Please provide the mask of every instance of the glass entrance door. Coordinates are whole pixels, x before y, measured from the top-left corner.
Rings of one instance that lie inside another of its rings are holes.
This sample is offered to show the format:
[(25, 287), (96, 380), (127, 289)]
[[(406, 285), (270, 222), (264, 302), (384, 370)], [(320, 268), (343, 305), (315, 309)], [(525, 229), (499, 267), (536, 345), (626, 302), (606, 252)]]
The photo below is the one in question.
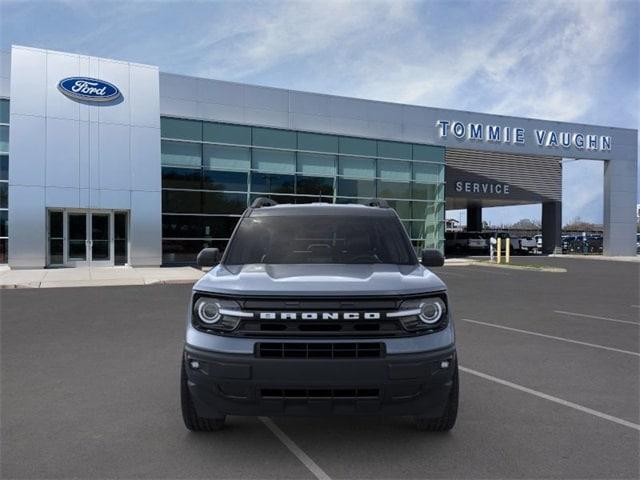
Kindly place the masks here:
[(90, 213), (91, 233), (91, 237), (89, 242), (90, 252), (90, 260), (92, 265), (113, 265), (112, 254), (111, 228), (113, 213)]
[(123, 265), (128, 262), (128, 212), (60, 210), (51, 209), (48, 213), (47, 222), (48, 234), (47, 257), (49, 266), (66, 266), (70, 267), (89, 266), (104, 266)]
[(87, 249), (89, 241), (87, 234), (87, 217), (86, 213), (67, 213), (67, 259), (65, 263), (74, 266), (83, 266), (88, 264)]

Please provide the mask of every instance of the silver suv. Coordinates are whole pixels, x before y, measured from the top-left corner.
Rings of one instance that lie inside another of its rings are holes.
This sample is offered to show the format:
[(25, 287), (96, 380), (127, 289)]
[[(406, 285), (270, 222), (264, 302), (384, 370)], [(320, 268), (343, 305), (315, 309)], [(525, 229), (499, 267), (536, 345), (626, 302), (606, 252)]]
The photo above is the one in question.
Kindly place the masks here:
[(221, 429), (227, 415), (413, 415), (420, 430), (450, 431), (456, 421), (458, 401), (458, 371), (453, 323), (445, 284), (424, 266), (442, 266), (444, 259), (438, 250), (423, 250), (421, 265), (397, 214), (379, 199), (365, 205), (279, 205), (261, 197), (244, 212), (221, 259), (218, 249), (204, 249), (198, 256), (198, 265), (214, 267), (194, 286), (189, 307), (181, 376), (181, 400), (184, 423), (189, 430), (206, 431)]

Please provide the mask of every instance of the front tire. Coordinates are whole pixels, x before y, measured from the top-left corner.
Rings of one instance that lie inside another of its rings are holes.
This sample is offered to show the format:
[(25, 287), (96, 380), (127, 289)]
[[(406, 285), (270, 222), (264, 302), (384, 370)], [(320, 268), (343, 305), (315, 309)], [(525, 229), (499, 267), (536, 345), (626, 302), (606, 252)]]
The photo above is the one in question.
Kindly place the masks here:
[(441, 417), (433, 418), (418, 416), (415, 417), (415, 422), (417, 429), (424, 431), (441, 432), (445, 432), (451, 430), (455, 425), (457, 417), (459, 393), (458, 364), (456, 360), (454, 374), (451, 389), (444, 413)]
[(184, 362), (183, 360), (181, 370), (181, 407), (183, 420), (186, 428), (191, 431), (201, 431), (208, 432), (220, 430), (224, 427), (226, 417), (224, 416), (212, 419), (200, 417), (197, 413), (188, 387), (188, 382)]

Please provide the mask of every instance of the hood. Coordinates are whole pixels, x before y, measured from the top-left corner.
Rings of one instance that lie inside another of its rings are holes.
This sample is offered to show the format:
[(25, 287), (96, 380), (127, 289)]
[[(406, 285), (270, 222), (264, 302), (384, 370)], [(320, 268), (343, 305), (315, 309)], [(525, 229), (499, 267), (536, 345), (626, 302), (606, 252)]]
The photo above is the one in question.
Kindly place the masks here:
[(193, 289), (232, 295), (272, 295), (285, 296), (294, 295), (309, 296), (354, 295), (399, 295), (425, 293), (445, 290), (446, 286), (435, 274), (420, 265), (360, 264), (349, 265), (339, 264), (300, 264), (292, 265), (250, 264), (241, 266), (225, 266), (219, 265), (211, 270), (195, 284)]

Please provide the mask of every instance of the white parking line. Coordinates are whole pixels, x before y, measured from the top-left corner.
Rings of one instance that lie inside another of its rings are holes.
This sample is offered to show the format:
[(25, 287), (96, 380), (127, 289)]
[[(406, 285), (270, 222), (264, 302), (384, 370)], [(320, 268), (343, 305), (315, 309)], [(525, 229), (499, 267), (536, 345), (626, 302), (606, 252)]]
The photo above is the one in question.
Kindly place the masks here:
[(583, 406), (575, 403), (528, 388), (478, 371), (467, 368), (463, 366), (458, 367), (462, 371), (505, 386), (536, 396), (579, 411), (607, 420), (636, 430), (640, 431), (640, 425)]
[(318, 480), (331, 480), (331, 478), (292, 440), (269, 418), (265, 417), (258, 417), (269, 429), (298, 459)]
[(518, 329), (501, 325), (495, 324), (464, 318), (460, 320), (472, 323), (491, 327), (521, 333), (557, 340), (580, 345), (612, 351), (616, 352), (640, 357), (640, 353), (636, 352), (619, 349), (596, 344), (569, 339), (567, 338), (554, 336), (531, 331)]
[(480, 266), (476, 267), (454, 267), (458, 270), (468, 271), (481, 274), (486, 273), (505, 276), (510, 276), (510, 273), (503, 272), (497, 271), (499, 267), (485, 267)]
[(564, 311), (553, 311), (555, 313), (572, 316), (603, 320), (613, 322), (630, 324), (635, 325), (640, 325), (640, 323), (638, 322), (623, 320), (606, 317), (592, 315), (572, 312)]

